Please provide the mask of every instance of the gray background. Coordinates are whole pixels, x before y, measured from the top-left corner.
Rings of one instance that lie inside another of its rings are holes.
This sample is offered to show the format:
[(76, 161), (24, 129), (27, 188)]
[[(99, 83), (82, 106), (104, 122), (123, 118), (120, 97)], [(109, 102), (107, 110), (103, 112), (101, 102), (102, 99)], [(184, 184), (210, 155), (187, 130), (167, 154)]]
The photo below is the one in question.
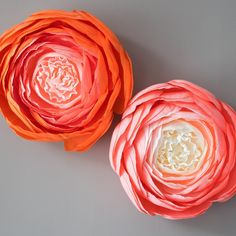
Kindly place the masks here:
[[(13, 134), (4, 120), (0, 117), (0, 236), (60, 236), (97, 235), (101, 236), (140, 235), (186, 235), (223, 236), (236, 235), (236, 198), (224, 204), (216, 204), (205, 214), (195, 219), (180, 221), (165, 220), (160, 217), (152, 217), (141, 214), (133, 206), (124, 192), (117, 177), (110, 168), (108, 157), (108, 147), (112, 129), (90, 150), (84, 153), (65, 153), (61, 143), (36, 143), (23, 140)], [(236, 108), (236, 11), (236, 1), (218, 0), (146, 0), (132, 1), (122, 0), (116, 1), (102, 0), (98, 1), (46, 0), (35, 1), (31, 0), (1, 0), (0, 9), (0, 32), (21, 21), (32, 12), (43, 9), (84, 9), (92, 12), (105, 22), (119, 37), (133, 60), (135, 79), (135, 93), (149, 85), (175, 78), (182, 78), (196, 83), (205, 87)]]

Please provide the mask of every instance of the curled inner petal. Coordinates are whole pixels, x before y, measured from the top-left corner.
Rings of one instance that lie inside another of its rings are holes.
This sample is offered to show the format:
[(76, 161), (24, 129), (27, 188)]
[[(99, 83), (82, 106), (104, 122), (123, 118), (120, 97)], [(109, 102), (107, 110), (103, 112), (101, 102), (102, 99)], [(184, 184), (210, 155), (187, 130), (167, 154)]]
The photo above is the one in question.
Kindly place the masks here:
[(75, 99), (75, 95), (79, 96), (78, 92), (79, 76), (78, 71), (73, 63), (69, 61), (66, 57), (60, 55), (56, 55), (52, 57), (45, 57), (37, 66), (34, 77), (36, 89), (38, 91), (38, 95), (43, 99), (44, 99), (49, 103), (53, 103), (54, 105), (58, 105), (68, 103), (72, 100)]
[(160, 137), (159, 141), (157, 145), (156, 156), (156, 165), (162, 170), (167, 172), (182, 173), (187, 173), (195, 171), (198, 169), (204, 157), (204, 137), (198, 129), (187, 123), (182, 121), (172, 122), (166, 125), (162, 128)]

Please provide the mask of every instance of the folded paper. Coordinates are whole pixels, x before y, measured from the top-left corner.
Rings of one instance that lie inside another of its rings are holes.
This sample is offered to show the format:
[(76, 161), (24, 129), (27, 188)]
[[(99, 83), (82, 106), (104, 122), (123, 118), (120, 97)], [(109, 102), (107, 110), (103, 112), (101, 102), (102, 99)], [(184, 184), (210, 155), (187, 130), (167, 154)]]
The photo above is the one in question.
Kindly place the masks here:
[(177, 80), (152, 86), (140, 92), (132, 99), (123, 115), (121, 122), (117, 126), (113, 134), (110, 149), (110, 160), (112, 167), (119, 177), (124, 188), (129, 197), (138, 210), (150, 215), (159, 215), (171, 219), (191, 218), (203, 213), (215, 202), (224, 202), (236, 194), (236, 113), (230, 106), (214, 97), (211, 93), (200, 87), (189, 82)]
[(30, 140), (53, 141), (64, 141), (66, 150), (74, 151), (85, 150), (97, 141), (107, 130), (111, 123), (114, 113), (121, 114), (126, 106), (131, 96), (133, 84), (131, 63), (127, 54), (116, 37), (102, 22), (92, 15), (84, 11), (75, 11), (69, 12), (57, 10), (49, 10), (33, 14), (23, 22), (6, 31), (0, 38), (0, 110), (10, 126), (18, 135)]

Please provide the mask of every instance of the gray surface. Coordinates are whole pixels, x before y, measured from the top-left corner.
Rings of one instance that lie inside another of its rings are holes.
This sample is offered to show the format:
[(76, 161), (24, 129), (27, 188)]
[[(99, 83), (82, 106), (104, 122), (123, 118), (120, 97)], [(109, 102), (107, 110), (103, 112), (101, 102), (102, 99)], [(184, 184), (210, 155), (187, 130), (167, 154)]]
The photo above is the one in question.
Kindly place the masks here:
[[(101, 236), (140, 235), (163, 235), (190, 236), (201, 235), (208, 236), (213, 235), (236, 236), (235, 220), (236, 216), (236, 198), (224, 204), (216, 204), (204, 215), (195, 219), (180, 221), (172, 221), (143, 215), (136, 210), (126, 196), (116, 176), (111, 170), (108, 159), (108, 148), (111, 131), (103, 138), (89, 151), (85, 153), (64, 153), (62, 144), (27, 142), (17, 137), (7, 126), (4, 120), (0, 117), (0, 236), (78, 236), (97, 235)], [(97, 1), (42, 0), (38, 1), (26, 0), (1, 0), (0, 15), (0, 32), (22, 20), (28, 15), (37, 10), (52, 8), (63, 9), (85, 9), (91, 11), (105, 22), (120, 38), (133, 60), (135, 76), (135, 92), (149, 85), (175, 78), (182, 78), (202, 85), (236, 108), (236, 13), (236, 1), (219, 0), (167, 0), (111, 1), (107, 0)]]

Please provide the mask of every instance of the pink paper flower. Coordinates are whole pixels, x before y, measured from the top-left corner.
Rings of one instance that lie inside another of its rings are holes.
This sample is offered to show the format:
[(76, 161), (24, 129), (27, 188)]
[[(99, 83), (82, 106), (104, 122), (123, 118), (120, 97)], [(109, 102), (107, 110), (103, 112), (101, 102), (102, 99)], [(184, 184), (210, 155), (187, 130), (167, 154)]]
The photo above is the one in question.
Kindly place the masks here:
[(172, 81), (152, 86), (137, 94), (130, 102), (120, 122), (113, 133), (110, 150), (110, 159), (112, 167), (119, 176), (122, 184), (127, 194), (139, 211), (152, 215), (159, 215), (171, 219), (191, 218), (203, 213), (215, 202), (225, 201), (232, 197), (236, 192), (236, 113), (230, 106), (217, 99), (208, 91), (189, 82), (183, 81)]

